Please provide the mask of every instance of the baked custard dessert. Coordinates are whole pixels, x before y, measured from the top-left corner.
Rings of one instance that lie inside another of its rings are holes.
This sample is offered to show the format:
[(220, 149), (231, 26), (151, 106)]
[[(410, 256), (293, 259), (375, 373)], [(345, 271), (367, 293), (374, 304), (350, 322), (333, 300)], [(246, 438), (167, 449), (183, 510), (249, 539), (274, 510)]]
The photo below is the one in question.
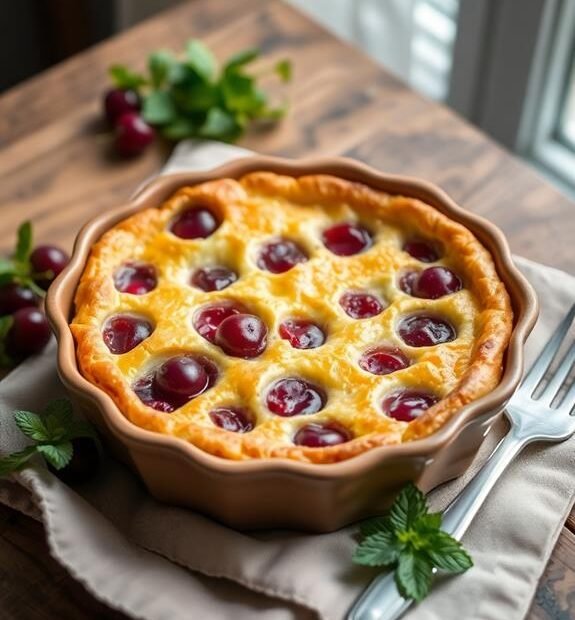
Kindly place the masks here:
[(510, 299), (488, 252), (469, 230), (417, 199), (394, 196), (334, 176), (314, 175), (296, 178), (258, 171), (237, 180), (221, 179), (181, 189), (163, 205), (143, 210), (113, 227), (94, 245), (76, 294), (76, 315), (71, 325), (77, 344), (77, 359), (83, 376), (109, 394), (126, 417), (139, 427), (181, 438), (214, 455), (231, 459), (278, 457), (320, 463), (339, 462), (378, 446), (416, 440), (437, 431), (464, 405), (491, 391), (498, 383), (513, 321)]

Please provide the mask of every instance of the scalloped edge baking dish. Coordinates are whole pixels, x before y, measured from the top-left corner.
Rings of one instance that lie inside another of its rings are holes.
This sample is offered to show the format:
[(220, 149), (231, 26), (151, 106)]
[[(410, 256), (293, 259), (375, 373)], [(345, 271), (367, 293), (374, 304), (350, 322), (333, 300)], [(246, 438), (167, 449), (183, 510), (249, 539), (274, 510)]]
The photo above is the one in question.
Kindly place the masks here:
[[(534, 290), (514, 265), (508, 245), (501, 231), (491, 223), (457, 206), (442, 190), (422, 180), (379, 173), (366, 165), (344, 158), (329, 158), (293, 161), (277, 158), (258, 156), (238, 159), (208, 171), (178, 173), (159, 177), (151, 181), (125, 204), (97, 216), (84, 226), (77, 237), (70, 263), (49, 289), (46, 302), (47, 314), (58, 339), (58, 367), (61, 378), (75, 403), (106, 437), (114, 453), (138, 473), (153, 496), (160, 500), (198, 510), (238, 529), (284, 527), (320, 532), (331, 531), (384, 510), (407, 481), (415, 481), (424, 492), (463, 473), (477, 452), (485, 436), (518, 385), (523, 371), (523, 345), (537, 318), (538, 305)], [(469, 228), (492, 254), (498, 271), (510, 294), (515, 315), (514, 326), (506, 356), (501, 382), (493, 392), (467, 405), (433, 436), (405, 444), (378, 447), (343, 462), (323, 465), (303, 463), (282, 459), (262, 459), (251, 461), (232, 461), (213, 456), (184, 441), (141, 429), (127, 420), (108, 394), (86, 380), (78, 370), (73, 337), (68, 324), (73, 314), (74, 294), (92, 245), (109, 228), (139, 210), (162, 203), (180, 187), (223, 177), (238, 178), (257, 169), (298, 177), (309, 174), (329, 174), (360, 182), (386, 192), (419, 198)]]

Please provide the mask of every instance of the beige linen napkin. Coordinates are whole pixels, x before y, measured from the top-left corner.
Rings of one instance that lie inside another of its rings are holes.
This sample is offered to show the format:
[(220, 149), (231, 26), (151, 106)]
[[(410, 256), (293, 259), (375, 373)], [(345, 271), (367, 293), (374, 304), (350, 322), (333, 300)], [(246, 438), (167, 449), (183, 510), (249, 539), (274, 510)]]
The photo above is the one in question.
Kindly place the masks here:
[[(239, 533), (191, 511), (161, 504), (152, 499), (133, 474), (110, 457), (106, 457), (101, 475), (92, 482), (72, 489), (59, 481), (38, 462), (9, 481), (0, 481), (0, 501), (43, 521), (52, 555), (98, 599), (134, 618), (151, 620), (216, 619), (243, 619), (286, 620), (318, 617), (327, 620), (341, 620), (349, 607), (375, 573), (350, 563), (356, 526), (326, 536), (284, 532)], [(420, 620), (500, 619), (518, 620), (526, 615), (539, 579), (573, 501), (573, 477), (575, 473), (574, 439), (563, 444), (531, 447), (515, 461), (497, 485), (463, 540), (475, 559), (475, 567), (463, 576), (447, 580), (435, 589), (428, 599), (405, 617)], [(55, 369), (55, 348), (53, 343), (42, 355), (29, 359), (0, 383), (0, 453), (21, 449), (25, 441), (13, 424), (12, 411), (17, 408), (39, 410), (49, 400), (64, 394)], [(531, 361), (575, 298), (575, 277), (518, 258), (516, 262), (537, 290), (541, 303), (541, 318), (528, 344), (528, 357)], [(221, 145), (185, 143), (178, 148), (167, 169), (209, 167), (248, 152)], [(502, 421), (485, 443), (469, 473), (429, 495), (435, 509), (442, 508), (461, 489), (506, 430)]]

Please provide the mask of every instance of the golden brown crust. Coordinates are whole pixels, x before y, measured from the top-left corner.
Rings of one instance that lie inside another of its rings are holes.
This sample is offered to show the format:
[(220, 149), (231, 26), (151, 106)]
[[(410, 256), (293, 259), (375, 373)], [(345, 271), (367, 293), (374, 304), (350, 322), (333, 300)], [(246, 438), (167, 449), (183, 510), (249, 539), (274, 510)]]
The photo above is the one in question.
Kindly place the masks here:
[[(342, 461), (376, 446), (414, 440), (435, 432), (464, 405), (491, 391), (500, 381), (502, 360), (513, 327), (510, 300), (490, 255), (470, 231), (419, 200), (387, 194), (331, 176), (315, 175), (297, 179), (258, 171), (239, 180), (223, 179), (181, 189), (164, 205), (139, 212), (111, 229), (94, 246), (76, 294), (77, 313), (71, 326), (77, 342), (77, 357), (82, 374), (112, 396), (121, 411), (134, 423), (146, 429), (177, 436), (213, 454), (232, 459), (281, 457), (317, 463)], [(189, 351), (209, 356), (220, 368), (220, 378), (214, 387), (169, 415), (143, 405), (129, 386), (141, 372), (171, 353)], [(254, 360), (230, 359), (194, 331), (189, 317), (198, 306), (222, 299), (234, 300), (253, 310), (267, 323), (270, 337), (266, 351)], [(433, 239), (445, 248), (439, 263), (453, 268), (463, 278), (464, 290), (437, 300), (417, 299), (401, 292), (396, 285), (398, 271), (423, 266), (400, 249), (404, 239), (413, 236)], [(315, 415), (284, 418), (269, 413), (261, 400), (266, 387), (277, 377), (299, 375), (322, 385), (329, 395), (327, 407)], [(398, 339), (394, 327), (400, 315), (427, 309), (448, 318), (458, 330), (457, 340), (434, 347), (408, 348)], [(132, 351), (120, 356), (111, 355), (101, 339), (103, 321), (118, 310), (148, 315), (156, 325), (152, 335)], [(320, 231), (332, 222), (359, 218), (375, 233), (376, 242), (371, 250), (352, 257), (335, 257), (318, 240)], [(259, 270), (254, 263), (254, 249), (262, 239), (281, 235), (296, 239), (308, 252), (312, 260), (276, 276)], [(432, 390), (442, 399), (410, 424), (388, 418), (377, 408), (383, 394), (404, 385)], [(218, 212), (224, 222), (211, 238), (188, 241), (178, 239), (165, 230), (171, 218), (182, 208), (200, 200)], [(294, 349), (276, 335), (278, 323), (288, 316), (310, 316), (324, 325), (330, 335), (322, 348), (303, 351)], [(121, 295), (114, 287), (112, 276), (119, 264), (138, 258), (155, 264), (159, 273), (158, 288), (144, 296)], [(390, 375), (376, 376), (362, 371), (356, 363), (363, 350), (382, 341), (407, 349), (413, 365)], [(351, 429), (355, 439), (326, 449), (294, 446), (290, 438), (301, 424), (334, 419)], [(355, 322), (342, 312), (336, 300), (348, 288), (376, 289), (390, 304), (383, 313), (370, 319)], [(186, 285), (192, 267), (209, 263), (228, 263), (241, 273), (240, 280), (224, 291), (204, 293)], [(243, 434), (224, 431), (212, 425), (207, 412), (220, 405), (248, 406), (258, 421), (253, 431)]]

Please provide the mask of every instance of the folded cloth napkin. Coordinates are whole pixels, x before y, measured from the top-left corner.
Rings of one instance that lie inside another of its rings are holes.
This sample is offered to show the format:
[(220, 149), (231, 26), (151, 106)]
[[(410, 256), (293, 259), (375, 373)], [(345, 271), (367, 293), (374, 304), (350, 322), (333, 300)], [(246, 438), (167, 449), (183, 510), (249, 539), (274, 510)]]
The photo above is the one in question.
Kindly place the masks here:
[[(9, 480), (0, 481), (0, 501), (44, 522), (51, 554), (98, 599), (134, 618), (153, 620), (203, 618), (283, 620), (309, 618), (340, 620), (375, 573), (351, 564), (355, 526), (325, 536), (288, 532), (239, 533), (189, 510), (157, 503), (130, 471), (110, 457), (106, 457), (100, 477), (73, 489), (62, 483), (38, 462)], [(463, 540), (475, 559), (475, 567), (463, 575), (441, 582), (424, 602), (405, 617), (419, 620), (520, 619), (527, 613), (538, 582), (573, 501), (573, 477), (575, 473), (575, 439), (560, 445), (533, 445), (514, 462), (493, 491)], [(66, 395), (56, 373), (54, 343), (43, 354), (27, 360), (0, 383), (0, 454), (21, 449), (26, 442), (13, 423), (12, 411), (21, 408), (38, 411), (52, 398)], [(519, 258), (516, 262), (535, 288), (541, 302), (541, 316), (527, 347), (530, 362), (575, 298), (575, 277)], [(166, 170), (170, 171), (213, 166), (231, 158), (245, 155), (249, 152), (218, 144), (184, 143), (177, 149)], [(434, 509), (441, 509), (461, 490), (506, 431), (505, 421), (499, 422), (487, 438), (475, 462), (464, 476), (429, 494)]]

